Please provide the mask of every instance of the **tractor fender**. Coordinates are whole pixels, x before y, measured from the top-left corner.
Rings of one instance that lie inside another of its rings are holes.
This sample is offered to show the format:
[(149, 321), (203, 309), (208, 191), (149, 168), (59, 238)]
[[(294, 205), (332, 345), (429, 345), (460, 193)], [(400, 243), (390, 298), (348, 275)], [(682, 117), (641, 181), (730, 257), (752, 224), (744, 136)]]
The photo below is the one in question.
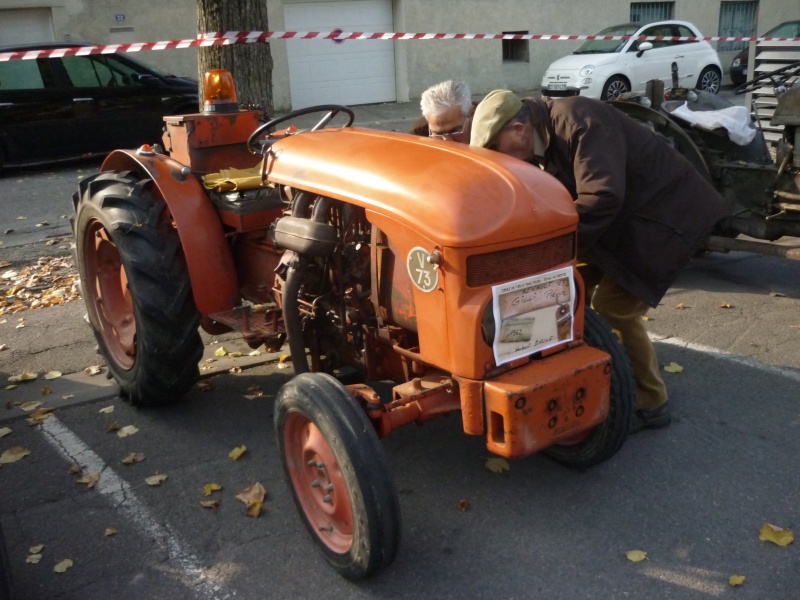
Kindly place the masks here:
[(166, 203), (180, 238), (190, 277), (196, 308), (204, 317), (214, 313), (230, 310), (239, 303), (240, 294), (235, 264), (218, 215), (199, 182), (191, 173), (189, 168), (167, 156), (153, 152), (147, 145), (135, 150), (114, 150), (103, 162), (100, 171), (133, 171), (143, 178), (152, 179), (160, 195)]

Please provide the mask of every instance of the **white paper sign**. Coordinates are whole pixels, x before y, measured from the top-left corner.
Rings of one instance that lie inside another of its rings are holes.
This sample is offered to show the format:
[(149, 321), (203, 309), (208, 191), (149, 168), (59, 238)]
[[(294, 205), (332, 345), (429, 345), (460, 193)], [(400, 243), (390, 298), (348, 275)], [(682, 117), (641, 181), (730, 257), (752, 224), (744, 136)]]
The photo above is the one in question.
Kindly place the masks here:
[(496, 364), (499, 365), (573, 339), (573, 318), (575, 294), (572, 266), (561, 269), (499, 285), (493, 287), (493, 310), (496, 327), (493, 347)]

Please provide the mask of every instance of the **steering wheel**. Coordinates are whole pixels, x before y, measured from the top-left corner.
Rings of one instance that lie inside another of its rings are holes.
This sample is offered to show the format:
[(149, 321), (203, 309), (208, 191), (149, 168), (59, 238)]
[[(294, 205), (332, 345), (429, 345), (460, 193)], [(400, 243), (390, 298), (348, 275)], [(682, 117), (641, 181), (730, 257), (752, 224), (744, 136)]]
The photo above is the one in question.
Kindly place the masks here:
[(340, 105), (319, 105), (293, 111), (280, 117), (272, 119), (260, 126), (252, 133), (247, 141), (247, 148), (250, 153), (263, 156), (264, 148), (268, 146), (269, 141), (284, 138), (288, 133), (277, 137), (273, 136), (273, 129), (278, 125), (301, 116), (321, 112), (327, 113), (311, 129), (301, 131), (315, 131), (323, 128), (335, 117), (341, 112), (348, 116), (348, 121), (342, 126), (350, 127), (354, 121), (354, 113), (350, 108)]
[(794, 77), (800, 77), (800, 61), (798, 61), (770, 72), (765, 72), (742, 84), (734, 89), (734, 94), (742, 94), (754, 91), (763, 86), (755, 85), (764, 80), (769, 79), (774, 87), (778, 87)]

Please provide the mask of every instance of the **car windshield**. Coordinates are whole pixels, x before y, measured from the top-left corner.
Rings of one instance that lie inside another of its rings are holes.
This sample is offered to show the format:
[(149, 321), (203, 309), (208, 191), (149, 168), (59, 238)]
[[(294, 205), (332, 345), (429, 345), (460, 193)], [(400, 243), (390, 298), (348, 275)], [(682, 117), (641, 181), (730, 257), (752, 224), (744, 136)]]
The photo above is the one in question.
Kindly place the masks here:
[[(587, 40), (572, 53), (575, 54), (619, 53), (628, 40)], [(609, 27), (600, 31), (594, 35), (601, 36), (630, 36), (634, 34), (639, 30), (640, 25), (632, 24)]]

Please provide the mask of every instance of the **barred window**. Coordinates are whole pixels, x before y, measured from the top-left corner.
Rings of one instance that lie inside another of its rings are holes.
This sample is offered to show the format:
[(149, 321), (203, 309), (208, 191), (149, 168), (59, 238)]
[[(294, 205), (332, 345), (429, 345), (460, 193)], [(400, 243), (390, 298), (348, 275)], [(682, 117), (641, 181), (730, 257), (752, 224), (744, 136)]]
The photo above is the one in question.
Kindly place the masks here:
[[(755, 37), (756, 33), (755, 25), (758, 5), (758, 1), (723, 1), (720, 8), (719, 25), (719, 37)], [(718, 51), (739, 51), (748, 47), (748, 42), (718, 42)]]
[(630, 5), (630, 21), (644, 24), (652, 22), (673, 19), (674, 17), (674, 2), (635, 2)]

